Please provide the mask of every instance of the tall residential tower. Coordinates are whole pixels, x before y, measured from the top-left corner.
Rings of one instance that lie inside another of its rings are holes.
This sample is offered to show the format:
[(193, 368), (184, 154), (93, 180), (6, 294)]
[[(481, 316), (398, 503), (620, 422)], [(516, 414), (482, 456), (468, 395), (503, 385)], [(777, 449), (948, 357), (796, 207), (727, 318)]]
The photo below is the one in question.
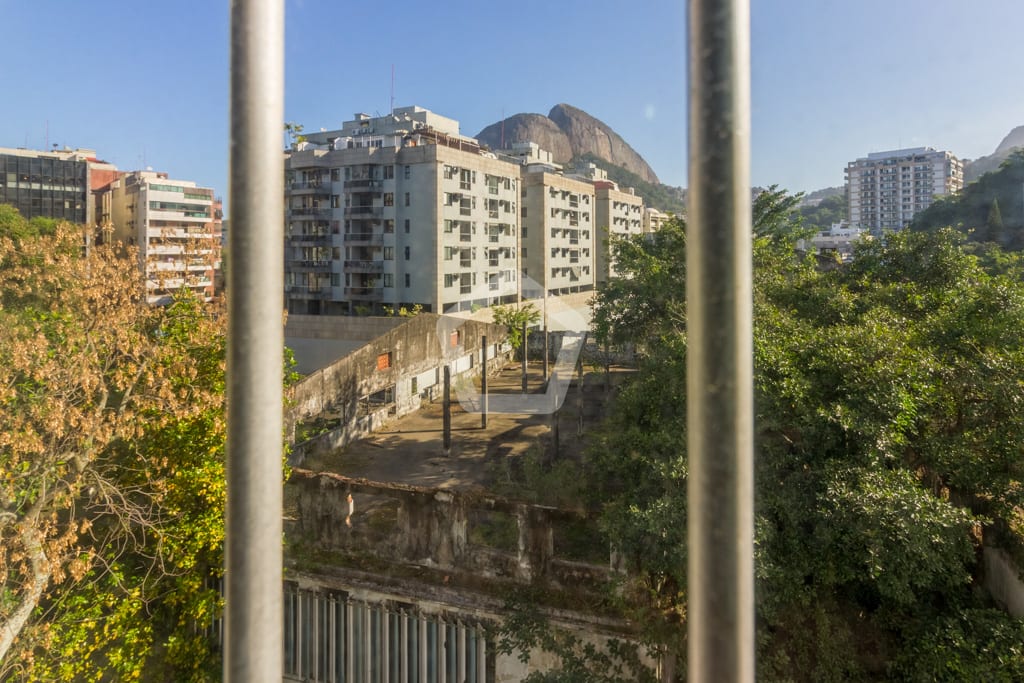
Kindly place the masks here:
[(877, 236), (886, 231), (899, 230), (908, 225), (915, 214), (928, 206), (935, 197), (953, 194), (963, 187), (963, 163), (951, 153), (923, 147), (873, 153), (849, 163), (845, 170), (849, 221), (851, 226), (868, 230)]

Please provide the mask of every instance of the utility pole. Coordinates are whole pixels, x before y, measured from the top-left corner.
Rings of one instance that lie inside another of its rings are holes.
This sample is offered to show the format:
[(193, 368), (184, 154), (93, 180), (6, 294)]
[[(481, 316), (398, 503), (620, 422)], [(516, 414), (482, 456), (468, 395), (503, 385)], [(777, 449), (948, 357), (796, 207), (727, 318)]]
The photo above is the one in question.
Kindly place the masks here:
[(557, 370), (552, 372), (548, 388), (548, 393), (551, 398), (551, 426), (552, 432), (553, 460), (559, 460), (560, 437), (559, 432), (559, 414), (557, 390)]
[(451, 447), (451, 411), (450, 388), (450, 367), (446, 365), (443, 372), (443, 447), (445, 456), (449, 458)]
[(487, 336), (483, 334), (481, 338), (482, 354), (481, 379), (481, 392), (482, 396), (481, 415), (481, 428), (487, 428), (488, 396), (488, 371)]
[(523, 394), (527, 394), (527, 363), (528, 341), (528, 331), (526, 321), (522, 325), (522, 334), (521, 338), (522, 352), (521, 375), (521, 382), (522, 388), (521, 390)]

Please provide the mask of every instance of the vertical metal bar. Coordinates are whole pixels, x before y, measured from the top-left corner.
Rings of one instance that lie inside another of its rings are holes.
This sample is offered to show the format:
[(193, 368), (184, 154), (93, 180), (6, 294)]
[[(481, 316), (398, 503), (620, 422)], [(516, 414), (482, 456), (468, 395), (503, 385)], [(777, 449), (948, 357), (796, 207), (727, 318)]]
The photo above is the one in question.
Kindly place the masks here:
[(283, 118), (284, 18), (283, 0), (231, 0), (231, 71), (230, 206), (233, 224), (229, 243), (228, 372), (227, 500), (225, 561), (226, 593), (226, 629), (224, 677), (229, 683), (280, 682), (283, 669), (282, 626), (282, 459), (283, 157), (279, 144)]
[(688, 452), (690, 473), (688, 483), (688, 621), (689, 677), (692, 681), (754, 681), (753, 522), (753, 432), (751, 223), (749, 169), (750, 110), (749, 0), (691, 0), (689, 8), (689, 217), (687, 241), (688, 372)]

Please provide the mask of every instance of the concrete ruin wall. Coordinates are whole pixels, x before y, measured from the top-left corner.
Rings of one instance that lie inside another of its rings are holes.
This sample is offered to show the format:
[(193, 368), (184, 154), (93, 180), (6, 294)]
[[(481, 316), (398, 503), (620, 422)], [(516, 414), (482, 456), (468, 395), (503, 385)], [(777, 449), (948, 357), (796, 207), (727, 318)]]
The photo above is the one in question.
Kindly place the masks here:
[[(338, 418), (338, 426), (305, 446), (297, 448), (293, 464), (301, 462), (304, 450), (334, 449), (381, 428), (387, 421), (418, 409), (424, 400), (432, 400), (440, 394), (443, 368), (446, 364), (452, 368), (452, 378), (479, 375), (483, 335), (488, 337), (488, 367), (493, 373), (503, 365), (510, 351), (505, 343), (507, 332), (502, 326), (426, 313), (421, 313), (394, 326), (350, 354), (311, 374), (289, 389), (290, 408), (284, 419), (290, 441), (294, 442), (296, 424), (328, 414)], [(386, 389), (394, 386), (394, 402), (377, 411), (365, 404), (360, 410), (359, 399)], [(319, 334), (329, 334), (331, 329), (325, 328)], [(344, 318), (357, 322), (361, 318)]]
[[(299, 510), (295, 531), (304, 544), (321, 550), (349, 552), (369, 551), (395, 562), (448, 569), (479, 576), (562, 586), (600, 585), (611, 575), (609, 566), (579, 562), (555, 556), (554, 531), (557, 524), (581, 518), (578, 512), (480, 494), (402, 484), (375, 482), (336, 474), (294, 469), (290, 483)], [(479, 513), (496, 513), (514, 518), (516, 526), (516, 539), (513, 548), (507, 550), (470, 543), (470, 522)], [(373, 508), (394, 510), (394, 522), (388, 521), (383, 529), (368, 521), (367, 510)], [(352, 520), (347, 520), (350, 493), (355, 511)]]

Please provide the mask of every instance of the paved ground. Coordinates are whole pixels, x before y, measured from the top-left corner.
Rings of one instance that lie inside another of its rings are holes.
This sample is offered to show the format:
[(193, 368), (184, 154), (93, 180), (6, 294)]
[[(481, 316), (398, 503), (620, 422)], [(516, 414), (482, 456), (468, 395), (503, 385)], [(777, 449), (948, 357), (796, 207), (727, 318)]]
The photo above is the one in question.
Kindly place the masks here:
[[(503, 468), (503, 459), (517, 457), (532, 448), (542, 450), (551, 448), (551, 416), (545, 415), (489, 414), (487, 427), (482, 429), (480, 413), (466, 413), (452, 394), (452, 447), (449, 457), (444, 455), (442, 423), (443, 417), (441, 400), (424, 406), (421, 410), (399, 418), (371, 437), (355, 442), (332, 454), (306, 459), (303, 468), (336, 472), (347, 476), (443, 488), (466, 489), (485, 487)], [(579, 429), (581, 407), (585, 426), (594, 424), (603, 416), (607, 398), (604, 370), (590, 370), (585, 374), (582, 395), (574, 377), (559, 415), (559, 457), (579, 457), (582, 445)], [(521, 365), (510, 363), (489, 381), (489, 394), (521, 393)], [(540, 364), (531, 362), (528, 368), (528, 386), (530, 393), (543, 393), (543, 383)], [(612, 368), (611, 385), (617, 384), (628, 370)]]

